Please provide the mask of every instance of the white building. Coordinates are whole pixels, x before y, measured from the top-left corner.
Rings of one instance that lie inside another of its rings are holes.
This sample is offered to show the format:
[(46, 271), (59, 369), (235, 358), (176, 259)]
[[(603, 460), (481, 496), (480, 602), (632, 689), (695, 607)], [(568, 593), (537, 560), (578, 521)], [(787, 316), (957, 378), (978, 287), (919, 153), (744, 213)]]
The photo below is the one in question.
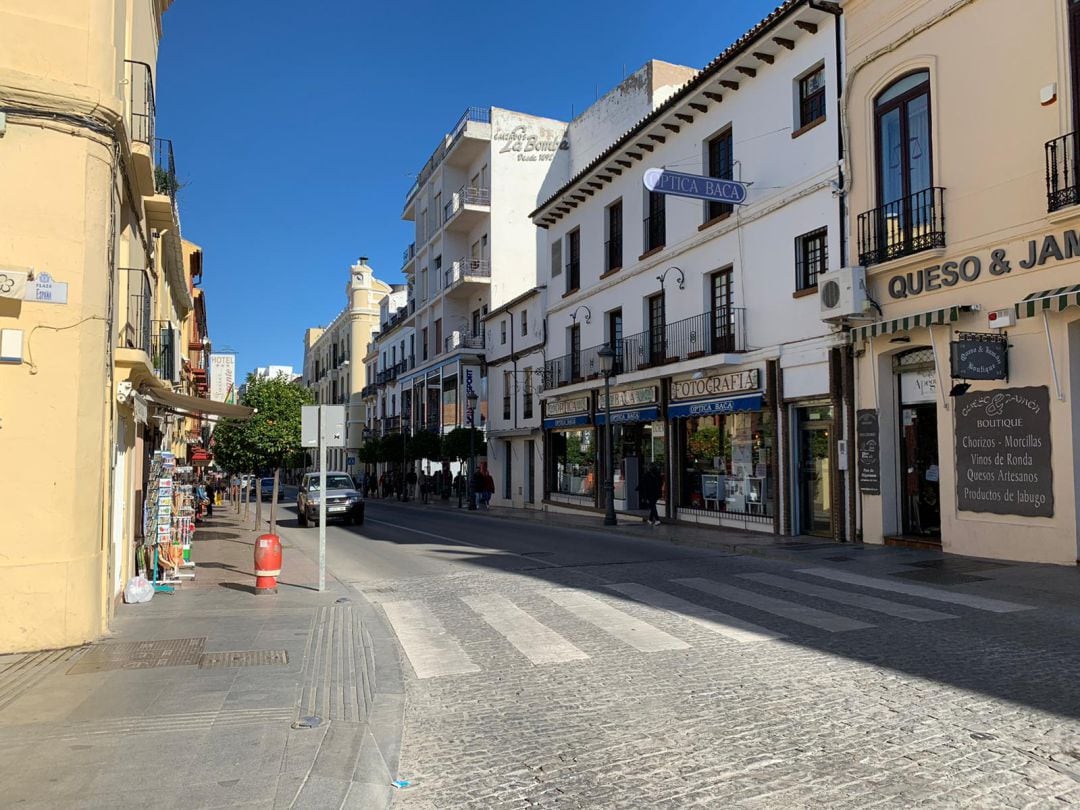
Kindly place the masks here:
[[(663, 476), (661, 513), (677, 520), (845, 538), (844, 488), (836, 446), (849, 417), (840, 393), (845, 366), (841, 338), (820, 320), (816, 275), (842, 264), (843, 218), (834, 189), (838, 179), (838, 23), (825, 4), (789, 0), (705, 67), (675, 95), (617, 139), (533, 212), (533, 221), (547, 231), (541, 282), (547, 286), (547, 389), (542, 393), (545, 458), (543, 496), (549, 508), (604, 508), (605, 460), (603, 383), (598, 351), (607, 343), (616, 353), (611, 402), (616, 508), (633, 512), (640, 507), (636, 485), (653, 464)], [(732, 205), (646, 191), (642, 176), (652, 167), (749, 183), (745, 205)]]
[(368, 382), (364, 364), (352, 365), (353, 358), (363, 357), (367, 346), (378, 329), (381, 300), (392, 292), (391, 286), (376, 278), (365, 256), (350, 268), (349, 280), (345, 287), (346, 304), (329, 326), (309, 328), (305, 333), (303, 383), (313, 392), (316, 404), (342, 404), (346, 406), (346, 447), (328, 449), (328, 468), (347, 472), (357, 465), (357, 452), (362, 443), (365, 418), (362, 391)]
[(284, 376), (287, 380), (291, 381), (298, 376), (291, 365), (270, 365), (266, 367), (257, 367), (252, 374), (262, 379), (275, 379), (280, 376)]

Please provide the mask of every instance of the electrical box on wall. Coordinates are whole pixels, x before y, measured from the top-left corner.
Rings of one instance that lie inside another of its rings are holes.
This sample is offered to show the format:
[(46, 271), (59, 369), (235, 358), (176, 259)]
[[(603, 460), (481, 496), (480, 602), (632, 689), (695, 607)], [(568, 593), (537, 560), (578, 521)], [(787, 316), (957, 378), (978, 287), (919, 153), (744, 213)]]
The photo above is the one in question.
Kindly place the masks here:
[(844, 471), (848, 469), (848, 444), (846, 440), (837, 440), (837, 470)]
[(820, 316), (824, 322), (838, 322), (850, 317), (863, 317), (866, 301), (865, 268), (856, 266), (840, 268), (820, 275), (818, 281)]
[(1013, 309), (1000, 309), (988, 313), (988, 324), (989, 328), (996, 329), (1008, 328), (1015, 325), (1015, 313)]
[(15, 329), (0, 329), (0, 363), (22, 364), (23, 360), (23, 341), (24, 335), (23, 330)]

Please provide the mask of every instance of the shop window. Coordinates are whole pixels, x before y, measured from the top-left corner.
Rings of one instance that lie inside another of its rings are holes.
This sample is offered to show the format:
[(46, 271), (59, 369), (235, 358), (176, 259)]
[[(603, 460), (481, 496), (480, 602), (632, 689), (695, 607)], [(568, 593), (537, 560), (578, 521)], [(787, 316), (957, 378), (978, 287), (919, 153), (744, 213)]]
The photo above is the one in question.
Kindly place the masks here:
[(797, 129), (803, 129), (824, 120), (826, 116), (825, 75), (824, 67), (822, 64), (798, 79), (798, 94), (799, 108)]
[(580, 496), (594, 497), (597, 484), (595, 431), (591, 428), (582, 430), (556, 431), (551, 432), (551, 449), (552, 491), (557, 493)]
[(796, 268), (796, 291), (816, 289), (819, 275), (826, 272), (828, 268), (827, 237), (827, 228), (823, 228), (801, 235), (795, 239)]
[(679, 420), (681, 454), (679, 504), (680, 509), (706, 514), (734, 514), (743, 519), (771, 519), (775, 506), (775, 485), (772, 479), (772, 463), (775, 450), (775, 436), (772, 415), (766, 412), (743, 412)]

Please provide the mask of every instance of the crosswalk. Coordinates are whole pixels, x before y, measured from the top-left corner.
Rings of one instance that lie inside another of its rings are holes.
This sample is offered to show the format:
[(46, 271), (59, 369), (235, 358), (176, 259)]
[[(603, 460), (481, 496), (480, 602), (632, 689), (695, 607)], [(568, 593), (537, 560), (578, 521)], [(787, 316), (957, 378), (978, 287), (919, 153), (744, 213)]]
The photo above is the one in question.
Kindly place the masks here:
[[(647, 654), (689, 650), (695, 637), (692, 632), (680, 633), (678, 627), (703, 629), (735, 644), (753, 644), (795, 637), (800, 633), (826, 635), (864, 631), (875, 627), (882, 617), (919, 623), (954, 621), (979, 612), (1002, 614), (1031, 610), (1033, 606), (828, 568), (813, 568), (787, 572), (787, 576), (763, 572), (737, 574), (720, 578), (686, 577), (645, 584), (633, 582), (609, 583), (595, 590), (547, 587), (514, 598), (500, 593), (472, 593), (435, 604), (418, 599), (385, 600), (381, 605), (418, 679), (474, 674), (483, 671), (475, 651), (471, 656), (458, 636), (467, 634), (465, 625), (474, 620), (499, 635), (529, 664), (542, 667), (586, 661), (598, 653), (595, 634), (580, 633), (584, 638), (570, 638), (575, 622), (559, 621), (561, 632), (544, 623), (553, 610), (596, 629), (619, 646)], [(830, 610), (808, 604), (807, 600), (841, 607)], [(895, 598), (887, 599), (866, 591), (884, 592)], [(933, 608), (949, 604), (949, 612)], [(936, 603), (932, 608), (916, 601)]]

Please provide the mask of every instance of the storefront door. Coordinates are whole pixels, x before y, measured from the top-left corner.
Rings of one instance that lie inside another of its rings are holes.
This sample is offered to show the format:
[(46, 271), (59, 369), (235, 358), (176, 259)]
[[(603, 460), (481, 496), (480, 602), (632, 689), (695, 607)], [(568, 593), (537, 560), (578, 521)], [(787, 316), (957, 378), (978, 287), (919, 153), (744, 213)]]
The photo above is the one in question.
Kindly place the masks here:
[(797, 408), (798, 435), (797, 440), (798, 455), (799, 533), (832, 538), (833, 523), (831, 495), (830, 436), (833, 415), (831, 405), (825, 404)]
[(899, 356), (896, 361), (900, 392), (899, 458), (900, 466), (898, 479), (900, 483), (902, 531), (907, 536), (940, 541), (941, 533), (938, 451), (936, 370), (931, 349), (914, 349)]

